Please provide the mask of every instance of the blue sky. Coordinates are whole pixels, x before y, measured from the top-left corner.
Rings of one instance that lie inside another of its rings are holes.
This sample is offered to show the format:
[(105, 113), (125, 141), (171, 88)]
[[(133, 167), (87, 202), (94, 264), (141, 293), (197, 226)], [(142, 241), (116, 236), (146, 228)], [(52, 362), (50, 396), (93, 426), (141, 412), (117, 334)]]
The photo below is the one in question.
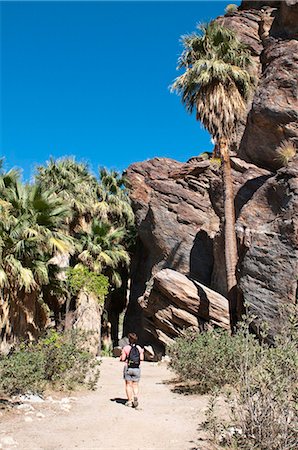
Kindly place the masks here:
[(186, 113), (178, 96), (169, 92), (168, 86), (177, 75), (176, 68), (177, 59), (182, 49), (179, 37), (194, 30), (197, 23), (207, 21), (223, 13), (228, 2), (221, 1), (179, 2), (1, 2), (1, 133), (0, 152), (5, 158), (7, 168), (14, 166), (23, 168), (24, 179), (29, 179), (36, 164), (42, 164), (52, 156), (74, 155), (79, 160), (87, 160), (95, 171), (98, 165), (122, 170), (132, 163), (154, 157), (169, 157), (183, 161), (201, 152), (212, 149), (209, 136), (195, 119)]

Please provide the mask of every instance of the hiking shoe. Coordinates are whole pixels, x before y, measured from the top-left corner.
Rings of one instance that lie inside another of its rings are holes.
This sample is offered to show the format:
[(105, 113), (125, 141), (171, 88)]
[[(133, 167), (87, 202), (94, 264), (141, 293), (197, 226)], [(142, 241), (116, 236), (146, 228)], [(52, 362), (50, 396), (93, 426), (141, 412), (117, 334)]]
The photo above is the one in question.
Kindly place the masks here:
[(135, 409), (138, 405), (138, 398), (136, 397), (134, 397), (133, 402), (133, 406)]
[(125, 406), (129, 407), (133, 407), (133, 402), (131, 401), (126, 401)]

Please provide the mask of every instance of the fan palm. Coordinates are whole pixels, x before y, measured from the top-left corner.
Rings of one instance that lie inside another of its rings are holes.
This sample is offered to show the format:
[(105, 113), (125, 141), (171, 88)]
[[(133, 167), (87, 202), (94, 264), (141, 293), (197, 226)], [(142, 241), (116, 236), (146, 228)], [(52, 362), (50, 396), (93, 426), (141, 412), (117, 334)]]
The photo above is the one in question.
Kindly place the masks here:
[(50, 159), (46, 167), (42, 166), (37, 167), (36, 181), (46, 189), (52, 188), (59, 197), (66, 201), (70, 208), (71, 212), (71, 216), (69, 222), (71, 232), (80, 225), (82, 225), (85, 219), (89, 220), (95, 214), (95, 206), (97, 202), (97, 180), (90, 172), (87, 164), (77, 162), (72, 158), (63, 158), (58, 160)]
[[(50, 259), (54, 254), (67, 251), (71, 252), (73, 248), (72, 238), (66, 235), (64, 231), (65, 218), (69, 213), (69, 209), (50, 191), (42, 191), (40, 186), (23, 185), (17, 178), (1, 191), (0, 199), (0, 286), (2, 297), (11, 308), (10, 315), (17, 304), (20, 311), (12, 316), (11, 320), (19, 320), (19, 325), (13, 329), (15, 333), (26, 334), (30, 328), (31, 337), (37, 331), (37, 327), (35, 314), (40, 315), (38, 300), (42, 287), (49, 283), (49, 275), (48, 264)], [(5, 323), (6, 328), (12, 324)]]
[(225, 256), (228, 296), (232, 299), (236, 281), (237, 247), (235, 229), (235, 211), (229, 151), (229, 145), (237, 123), (244, 115), (246, 111), (246, 104), (254, 82), (248, 70), (251, 63), (250, 53), (231, 30), (214, 22), (204, 26), (199, 26), (200, 33), (195, 32), (182, 38), (184, 50), (179, 60), (179, 69), (184, 68), (185, 72), (176, 79), (170, 88), (182, 96), (182, 101), (189, 113), (196, 112), (196, 119), (201, 121), (204, 126), (210, 133), (216, 143), (222, 161), (224, 193), (225, 231)]
[(125, 187), (125, 181), (124, 177), (114, 170), (109, 171), (104, 168), (99, 168), (99, 181), (98, 192), (99, 202), (97, 206), (98, 213), (101, 220), (105, 221), (108, 219), (111, 223), (127, 227), (134, 225), (134, 216), (127, 191)]
[(122, 243), (126, 231), (122, 228), (114, 228), (108, 223), (104, 223), (94, 219), (92, 223), (90, 232), (82, 232), (79, 238), (82, 246), (78, 259), (91, 270), (98, 274), (102, 273), (108, 276), (111, 282), (114, 287), (121, 287), (121, 278), (118, 271), (119, 266), (129, 266), (129, 256)]

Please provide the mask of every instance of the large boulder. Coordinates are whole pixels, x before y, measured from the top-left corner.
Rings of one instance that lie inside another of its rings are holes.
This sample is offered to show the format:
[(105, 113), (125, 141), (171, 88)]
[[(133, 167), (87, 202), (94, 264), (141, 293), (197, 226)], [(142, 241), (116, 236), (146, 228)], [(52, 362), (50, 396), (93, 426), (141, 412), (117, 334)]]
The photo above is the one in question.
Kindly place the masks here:
[(153, 283), (151, 290), (138, 300), (144, 312), (144, 321), (143, 325), (148, 334), (151, 335), (153, 344), (157, 352), (164, 353), (165, 346), (171, 344), (174, 338), (180, 336), (189, 327), (196, 330), (201, 330), (205, 324), (209, 324), (229, 330), (229, 307), (227, 299), (198, 282), (189, 278), (182, 274), (170, 269), (165, 269), (160, 271), (154, 276)]
[[(219, 167), (214, 165), (212, 161), (193, 158), (186, 164), (164, 158), (157, 158), (144, 162), (134, 164), (128, 168), (126, 175), (130, 188), (132, 205), (135, 212), (138, 235), (137, 247), (132, 259), (132, 271), (130, 297), (125, 323), (125, 332), (136, 331), (144, 342), (151, 342), (151, 336), (145, 334), (142, 320), (143, 310), (138, 302), (138, 298), (143, 295), (152, 277), (162, 269), (169, 268), (187, 276), (224, 295), (227, 295), (222, 226), (224, 221), (223, 208), (222, 184)], [(239, 215), (243, 206), (252, 198), (254, 194), (272, 174), (264, 170), (233, 156), (232, 164), (237, 216)]]

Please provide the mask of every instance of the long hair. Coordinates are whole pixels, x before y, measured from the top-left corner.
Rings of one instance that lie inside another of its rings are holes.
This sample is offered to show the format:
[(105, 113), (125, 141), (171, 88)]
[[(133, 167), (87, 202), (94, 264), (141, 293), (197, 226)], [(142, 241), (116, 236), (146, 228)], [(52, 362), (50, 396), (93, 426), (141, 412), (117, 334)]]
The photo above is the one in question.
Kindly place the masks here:
[(138, 335), (137, 337), (136, 333), (129, 333), (128, 335), (129, 343), (132, 344), (136, 344), (138, 340)]

